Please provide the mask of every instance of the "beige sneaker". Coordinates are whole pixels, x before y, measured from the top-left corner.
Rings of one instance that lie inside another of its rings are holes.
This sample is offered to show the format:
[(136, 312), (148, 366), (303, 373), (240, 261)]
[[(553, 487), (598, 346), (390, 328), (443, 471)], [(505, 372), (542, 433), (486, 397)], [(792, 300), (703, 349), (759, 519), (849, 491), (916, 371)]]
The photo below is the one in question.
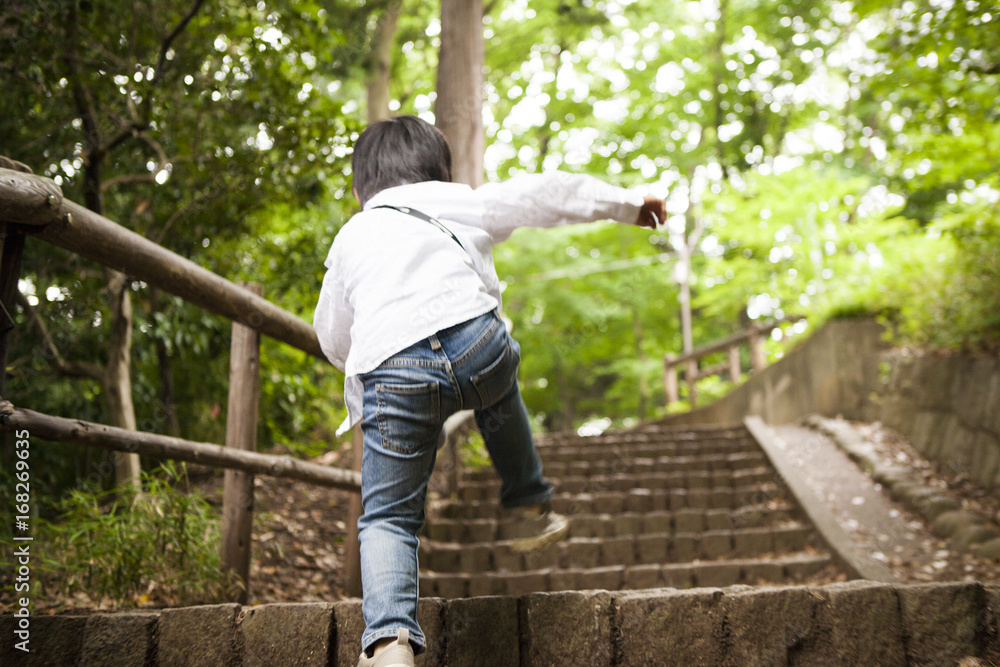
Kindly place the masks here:
[(512, 538), (511, 547), (513, 551), (524, 552), (542, 550), (562, 540), (567, 536), (569, 529), (569, 521), (567, 517), (552, 511), (548, 505), (519, 508), (515, 512), (515, 519), (507, 528), (507, 535)]
[(415, 661), (413, 650), (409, 642), (409, 634), (407, 629), (399, 628), (396, 642), (386, 648), (373, 658), (368, 658), (363, 651), (359, 657), (358, 667), (414, 667)]

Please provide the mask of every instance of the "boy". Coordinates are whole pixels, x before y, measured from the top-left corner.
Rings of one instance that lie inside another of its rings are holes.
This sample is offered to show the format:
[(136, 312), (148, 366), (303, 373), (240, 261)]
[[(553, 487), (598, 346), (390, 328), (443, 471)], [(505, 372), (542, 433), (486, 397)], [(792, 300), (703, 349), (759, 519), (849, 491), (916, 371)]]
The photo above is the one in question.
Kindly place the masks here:
[(425, 650), (425, 639), (416, 621), (418, 589), (417, 536), (423, 524), (426, 492), (444, 419), (458, 410), (472, 409), (501, 482), (500, 503), (517, 516), (515, 549), (541, 549), (567, 535), (567, 519), (548, 510), (552, 488), (544, 478), (516, 378), (520, 350), (499, 319), (500, 289), (490, 250), (520, 226), (545, 226), (608, 219), (652, 227), (666, 215), (663, 199), (638, 196), (587, 176), (561, 173), (523, 176), (475, 189), (451, 181), (448, 143), (435, 127), (415, 117), (398, 117), (370, 125), (357, 140), (352, 159), (354, 194), (363, 209), (340, 229), (325, 263), (327, 269), (313, 322), (325, 355), (346, 374), (345, 390), (348, 418), (341, 430), (361, 421), (363, 434), (362, 497), (364, 512), (359, 521), (365, 630), (359, 667), (413, 665), (413, 655)]

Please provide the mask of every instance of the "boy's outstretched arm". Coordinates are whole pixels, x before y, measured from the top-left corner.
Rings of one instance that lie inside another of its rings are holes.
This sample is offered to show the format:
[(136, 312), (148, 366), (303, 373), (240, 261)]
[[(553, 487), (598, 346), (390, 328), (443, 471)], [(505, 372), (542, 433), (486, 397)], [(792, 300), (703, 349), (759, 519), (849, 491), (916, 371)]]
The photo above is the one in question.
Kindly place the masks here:
[(644, 202), (639, 211), (635, 224), (642, 227), (654, 228), (666, 219), (665, 200), (652, 196), (645, 196)]
[(644, 197), (636, 191), (617, 187), (587, 175), (556, 171), (539, 174), (527, 174), (514, 177), (506, 181), (485, 184), (475, 191), (483, 206), (483, 225), (493, 238), (494, 243), (503, 242), (518, 226), (546, 227), (603, 220), (614, 220), (622, 223), (653, 227), (665, 218), (665, 203), (656, 197)]

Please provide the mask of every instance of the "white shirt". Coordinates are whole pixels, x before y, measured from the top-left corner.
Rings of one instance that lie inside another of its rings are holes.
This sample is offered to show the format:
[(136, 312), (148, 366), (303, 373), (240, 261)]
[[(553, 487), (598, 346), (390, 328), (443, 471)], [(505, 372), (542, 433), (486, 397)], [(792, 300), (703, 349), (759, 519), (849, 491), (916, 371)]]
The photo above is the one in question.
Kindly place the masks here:
[[(348, 415), (338, 435), (361, 419), (363, 386), (357, 375), (371, 371), (394, 354), (438, 332), (501, 307), (500, 288), (492, 257), (492, 246), (507, 239), (516, 228), (524, 226), (545, 227), (607, 219), (634, 223), (643, 202), (643, 196), (584, 175), (557, 172), (519, 176), (504, 182), (486, 184), (476, 189), (459, 183), (427, 182), (398, 186), (379, 192), (339, 230), (324, 264), (327, 268), (313, 322), (321, 347), (329, 360), (346, 374), (345, 397)], [(390, 209), (375, 209), (382, 205), (411, 207), (439, 220), (459, 238), (462, 248), (447, 234), (424, 220)]]

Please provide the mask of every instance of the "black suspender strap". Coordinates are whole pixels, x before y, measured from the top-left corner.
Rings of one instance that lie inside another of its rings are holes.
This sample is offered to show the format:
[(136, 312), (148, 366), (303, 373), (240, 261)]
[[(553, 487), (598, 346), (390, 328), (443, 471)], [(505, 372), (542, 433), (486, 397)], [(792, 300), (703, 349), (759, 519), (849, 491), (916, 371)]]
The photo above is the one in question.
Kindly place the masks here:
[(448, 235), (461, 247), (468, 252), (464, 246), (454, 233), (438, 220), (420, 211), (407, 207), (383, 205), (373, 207), (374, 209), (381, 208), (392, 209), (397, 211), (417, 218), (427, 222), (433, 225)]

